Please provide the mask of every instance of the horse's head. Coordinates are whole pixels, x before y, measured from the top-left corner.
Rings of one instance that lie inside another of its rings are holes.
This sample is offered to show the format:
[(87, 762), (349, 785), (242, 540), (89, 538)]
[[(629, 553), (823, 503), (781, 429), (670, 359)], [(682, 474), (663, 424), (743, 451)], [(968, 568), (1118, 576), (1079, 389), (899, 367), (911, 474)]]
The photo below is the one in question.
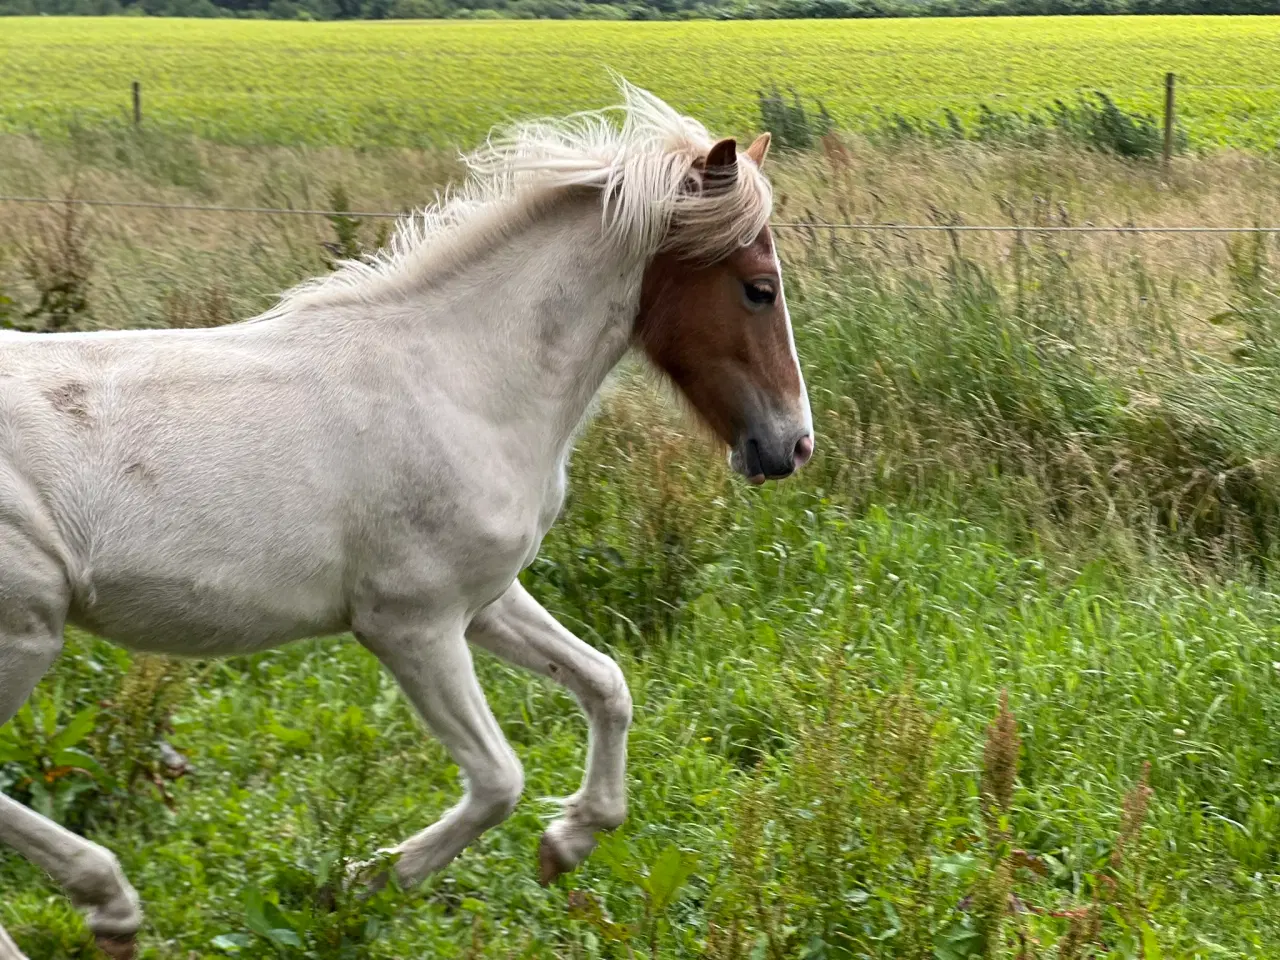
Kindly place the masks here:
[[(709, 263), (678, 251), (660, 252), (647, 267), (642, 286), (636, 336), (653, 363), (668, 375), (718, 437), (730, 446), (732, 467), (754, 484), (787, 476), (810, 460), (813, 450), (813, 427), (803, 377), (798, 363), (782, 284), (781, 267), (767, 224), (750, 242)], [(695, 170), (695, 189), (728, 193), (741, 172), (734, 140), (719, 141)], [(758, 169), (763, 163), (770, 139), (765, 133), (743, 153)]]

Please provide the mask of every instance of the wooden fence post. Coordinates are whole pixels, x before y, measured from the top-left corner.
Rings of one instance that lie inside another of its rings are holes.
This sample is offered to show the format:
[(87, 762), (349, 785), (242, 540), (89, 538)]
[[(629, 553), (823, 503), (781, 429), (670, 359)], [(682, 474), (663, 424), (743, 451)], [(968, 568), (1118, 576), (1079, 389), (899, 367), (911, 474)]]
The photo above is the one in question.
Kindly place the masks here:
[(140, 82), (136, 80), (132, 82), (132, 98), (133, 120), (135, 127), (140, 126), (142, 120), (141, 91)]
[(1170, 169), (1174, 145), (1175, 129), (1175, 92), (1176, 78), (1174, 73), (1168, 72), (1165, 78), (1163, 162), (1166, 175)]

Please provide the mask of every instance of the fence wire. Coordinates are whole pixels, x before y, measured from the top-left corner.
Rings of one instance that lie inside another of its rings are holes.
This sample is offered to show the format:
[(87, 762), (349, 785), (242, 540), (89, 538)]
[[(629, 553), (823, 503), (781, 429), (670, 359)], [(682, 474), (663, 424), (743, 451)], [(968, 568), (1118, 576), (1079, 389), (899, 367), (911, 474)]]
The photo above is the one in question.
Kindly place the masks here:
[[(770, 225), (776, 229), (878, 232), (935, 232), (944, 233), (969, 232), (1046, 234), (1051, 233), (1098, 234), (1280, 234), (1280, 226), (1160, 225), (1115, 225), (1095, 224), (1042, 226), (1011, 224), (911, 224), (878, 222), (777, 221)], [(228, 206), (79, 198), (58, 198), (0, 195), (0, 202), (31, 205), (61, 206), (69, 204), (94, 207), (159, 210), (180, 212), (252, 215), (397, 219), (415, 216), (413, 211), (361, 211), (275, 207)]]
[(411, 211), (394, 212), (380, 211), (349, 211), (269, 207), (227, 206), (170, 203), (143, 201), (124, 201), (76, 198), (56, 198), (0, 195), (0, 202), (40, 205), (64, 205), (71, 204), (95, 207), (146, 209), (177, 211), (241, 214), (286, 215), (324, 217), (385, 218), (394, 219), (413, 215)]
[[(1128, 85), (1117, 87), (1084, 84), (1073, 86), (978, 91), (958, 90), (936, 95), (914, 91), (884, 98), (884, 92), (848, 87), (805, 88), (803, 97), (816, 101), (854, 94), (876, 95), (888, 109), (926, 103), (960, 107), (985, 104), (989, 101), (1032, 105), (1049, 100), (1092, 94), (1101, 90), (1109, 96), (1149, 98), (1157, 101), (1164, 96), (1163, 88), (1156, 85)], [(406, 102), (402, 97), (351, 95), (343, 90), (342, 103), (366, 108), (387, 106), (400, 109), (388, 112), (422, 112), (427, 109), (446, 113), (480, 108), (496, 114), (546, 110), (551, 103), (566, 105), (562, 95), (553, 90), (542, 90), (515, 95), (504, 102), (493, 97), (451, 95), (444, 103)], [(176, 87), (150, 86), (144, 83), (141, 91), (146, 105), (236, 105), (248, 100), (275, 106), (296, 106), (324, 110), (333, 106), (332, 91), (303, 95), (255, 89), (229, 89), (213, 92)], [(39, 91), (18, 88), (6, 91), (7, 96), (0, 99), (0, 114), (40, 108), (62, 109), (89, 113), (128, 109), (130, 95), (128, 89), (83, 91), (91, 103), (81, 106), (62, 97), (39, 96)], [(1280, 84), (1192, 83), (1179, 77), (1177, 91), (1182, 98), (1199, 92), (1280, 92)], [(744, 89), (737, 101), (750, 103), (776, 85), (786, 92), (793, 88), (764, 79), (749, 90)], [(185, 112), (182, 119), (201, 120), (200, 112)], [(669, 102), (678, 103), (680, 96), (672, 95)]]

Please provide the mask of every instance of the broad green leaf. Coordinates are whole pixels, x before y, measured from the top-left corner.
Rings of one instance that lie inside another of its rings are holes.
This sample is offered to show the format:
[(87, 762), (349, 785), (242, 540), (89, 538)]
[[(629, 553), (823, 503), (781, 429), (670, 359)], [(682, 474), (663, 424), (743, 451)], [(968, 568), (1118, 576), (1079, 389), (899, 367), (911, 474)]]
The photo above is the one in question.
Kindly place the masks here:
[(1144, 960), (1161, 960), (1162, 956), (1162, 951), (1154, 929), (1148, 924), (1144, 922), (1141, 925), (1141, 930), (1143, 953)]
[(98, 707), (91, 705), (78, 712), (66, 726), (51, 741), (49, 747), (50, 753), (56, 753), (60, 750), (74, 746), (79, 743), (92, 732), (95, 726), (98, 714)]
[(38, 730), (34, 712), (32, 708), (32, 704), (28, 702), (21, 707), (13, 720), (13, 728), (15, 735), (15, 739), (25, 742), (33, 740), (38, 734)]
[(238, 954), (244, 949), (253, 945), (254, 939), (245, 934), (235, 933), (219, 935), (211, 941), (211, 946), (229, 953)]
[(966, 882), (973, 880), (976, 876), (979, 864), (978, 858), (971, 854), (959, 852), (933, 858), (933, 864), (935, 869), (942, 873)]
[(31, 748), (14, 740), (8, 740), (0, 739), (0, 763), (24, 763), (28, 764), (35, 763), (37, 758)]
[(265, 902), (261, 893), (255, 886), (250, 886), (245, 891), (244, 900), (246, 925), (255, 933), (263, 937), (270, 939), (273, 928), (264, 914)]
[(68, 748), (59, 751), (53, 755), (52, 760), (55, 765), (61, 767), (74, 767), (82, 769), (91, 774), (96, 778), (102, 780), (109, 779), (108, 775), (95, 758), (83, 751), (73, 748)]
[(287, 727), (274, 720), (267, 726), (267, 731), (273, 736), (287, 746), (299, 749), (305, 749), (310, 746), (312, 740), (311, 735), (308, 731)]
[(268, 938), (277, 943), (301, 948), (303, 943), (298, 934), (291, 929), (287, 928), (275, 928), (270, 931)]
[(327, 851), (320, 857), (315, 874), (315, 882), (318, 887), (324, 887), (329, 881), (333, 871), (338, 855), (336, 851)]
[(53, 795), (42, 779), (37, 778), (31, 781), (30, 785), (31, 799), (31, 808), (48, 819), (55, 820), (54, 800)]
[(619, 835), (610, 835), (603, 838), (600, 842), (595, 855), (596, 859), (606, 864), (617, 878), (647, 890), (646, 879), (637, 865), (636, 857), (624, 839)]
[(696, 853), (682, 851), (673, 844), (669, 844), (661, 853), (650, 869), (647, 881), (647, 891), (651, 898), (653, 909), (658, 912), (662, 912), (672, 903), (680, 889), (692, 874), (697, 865), (698, 857)]
[[(266, 899), (263, 903), (263, 916), (274, 934), (282, 930), (292, 931), (292, 925), (278, 905)], [(278, 938), (273, 936), (273, 940)]]
[(38, 713), (33, 710), (33, 714), (37, 719), (39, 733), (45, 738), (52, 737), (57, 727), (57, 704), (52, 697), (46, 697), (40, 700)]

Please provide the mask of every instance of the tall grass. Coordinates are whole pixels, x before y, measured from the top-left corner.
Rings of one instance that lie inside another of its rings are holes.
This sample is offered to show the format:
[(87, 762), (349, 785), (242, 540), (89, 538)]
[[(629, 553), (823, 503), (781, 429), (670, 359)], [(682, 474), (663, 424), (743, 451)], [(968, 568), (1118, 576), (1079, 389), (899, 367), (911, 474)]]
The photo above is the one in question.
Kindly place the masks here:
[(1176, 331), (1151, 324), (1143, 340), (1116, 345), (1110, 326), (1142, 318), (1148, 293), (1141, 263), (1111, 280), (1105, 302), (1053, 247), (1019, 244), (1003, 269), (982, 266), (957, 249), (945, 258), (941, 270), (889, 271), (835, 241), (809, 244), (812, 279), (803, 286), (801, 340), (811, 347), (810, 381), (823, 400), (820, 421), (827, 454), (820, 464), (824, 484), (862, 502), (916, 501), (944, 492), (970, 517), (1007, 521), (1007, 529), (1103, 534), (1117, 531), (1230, 561), (1273, 556), (1280, 510), (1276, 416), (1280, 377), (1270, 332), (1280, 320), (1266, 239), (1250, 239), (1252, 272), (1236, 281), (1240, 307), (1221, 318), (1237, 326), (1247, 357), (1186, 351)]
[[(455, 772), (372, 657), (337, 639), (179, 671), (77, 634), (32, 709), (51, 740), (102, 701), (101, 722), (82, 739), (110, 777), (88, 779), (60, 808), (69, 822), (116, 849), (149, 906), (144, 957), (521, 957), (910, 958), (1265, 957), (1280, 949), (1280, 645), (1273, 568), (1280, 536), (1278, 303), (1274, 243), (1257, 238), (1193, 250), (1096, 239), (850, 236), (818, 230), (780, 235), (797, 335), (817, 419), (818, 457), (795, 481), (748, 490), (643, 374), (622, 371), (576, 449), (567, 510), (524, 579), (570, 628), (620, 658), (637, 702), (630, 763), (631, 821), (582, 871), (543, 892), (532, 869), (542, 811), (532, 802), (417, 894), (389, 891), (361, 906), (339, 880), (342, 865), (423, 826), (456, 798)], [(153, 323), (216, 324), (282, 281), (323, 269), (334, 245), (370, 241), (369, 224), (256, 223), (242, 233), (206, 227), (183, 246), (183, 226), (148, 215), (88, 221), (93, 324), (131, 302)], [(1002, 204), (1031, 221), (1092, 215), (1051, 155), (909, 145), (890, 155), (858, 142), (791, 160), (777, 172), (784, 209), (853, 220), (874, 207), (947, 221), (949, 208)], [(530, 796), (567, 795), (577, 786), (586, 730), (567, 695), (486, 660), (481, 673), (498, 717), (525, 764)], [(401, 202), (390, 187), (407, 158), (211, 154), (200, 182), (211, 197), (329, 196), (341, 182), (355, 208)], [(35, 960), (87, 955), (85, 930), (36, 870), (0, 853), (0, 917)], [(1098, 193), (1143, 210), (1239, 211), (1222, 170), (1196, 159), (1196, 183), (1164, 188), (1128, 166), (1072, 154)], [(135, 189), (151, 175), (96, 149), (79, 173), (104, 189)], [(0, 762), (0, 786), (23, 797), (48, 763)], [(24, 314), (38, 295), (13, 263), (5, 287)], [(190, 762), (178, 780), (162, 770), (170, 746)], [(1263, 181), (1269, 174), (1228, 156), (1215, 162)], [(34, 236), (39, 220), (18, 220), (10, 242)]]
[[(1121, 109), (1105, 92), (1095, 91), (1087, 96), (1082, 94), (1072, 101), (1056, 100), (1040, 110), (1013, 110), (981, 104), (975, 119), (967, 123), (948, 108), (941, 120), (905, 116), (897, 112), (884, 116), (874, 135), (891, 139), (922, 138), (942, 142), (968, 139), (988, 143), (1013, 143), (1041, 147), (1057, 137), (1090, 149), (1130, 159), (1153, 159), (1161, 156), (1164, 138), (1161, 123), (1153, 115)], [(1176, 152), (1184, 152), (1189, 145), (1186, 130), (1179, 128), (1174, 131), (1173, 146)], [(802, 109), (797, 119), (804, 121)], [(808, 146), (807, 142), (794, 145)]]

